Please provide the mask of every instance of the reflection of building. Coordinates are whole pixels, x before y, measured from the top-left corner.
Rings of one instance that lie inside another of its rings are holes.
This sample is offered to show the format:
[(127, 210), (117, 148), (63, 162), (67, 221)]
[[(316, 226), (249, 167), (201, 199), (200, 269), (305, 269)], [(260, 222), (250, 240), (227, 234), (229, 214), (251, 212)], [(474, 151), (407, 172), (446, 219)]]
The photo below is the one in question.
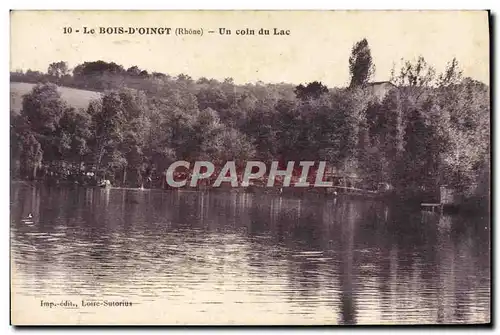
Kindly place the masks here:
[(388, 81), (382, 81), (380, 82), (376, 82), (368, 83), (367, 85), (367, 89), (380, 100), (382, 100), (391, 89), (398, 87), (392, 83)]

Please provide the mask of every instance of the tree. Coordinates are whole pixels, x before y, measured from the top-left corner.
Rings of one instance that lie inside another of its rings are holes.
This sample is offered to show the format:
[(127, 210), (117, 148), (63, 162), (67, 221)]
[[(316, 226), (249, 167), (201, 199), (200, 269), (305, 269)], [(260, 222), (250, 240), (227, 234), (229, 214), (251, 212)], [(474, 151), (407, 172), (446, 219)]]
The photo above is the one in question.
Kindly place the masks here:
[(132, 76), (136, 76), (136, 77), (140, 75), (141, 74), (141, 70), (136, 66), (131, 66), (133, 67), (128, 68), (126, 72), (128, 75)]
[(448, 138), (447, 145), (441, 154), (443, 162), (443, 182), (463, 191), (469, 189), (479, 182), (488, 164), (490, 152), (490, 116), (489, 95), (487, 86), (471, 80), (465, 80), (457, 85), (448, 85), (440, 90), (439, 103), (442, 110), (441, 114), (445, 117), (442, 127)]
[(358, 121), (356, 117), (356, 99), (347, 91), (338, 91), (327, 97), (318, 101), (319, 105), (315, 108), (317, 111), (314, 115), (314, 124), (320, 127), (315, 132), (315, 138), (313, 143), (317, 143), (319, 151), (319, 159), (328, 161), (334, 166), (340, 169), (345, 168), (345, 164), (348, 159), (354, 156), (356, 145), (358, 138)]
[(402, 108), (401, 95), (398, 90), (391, 90), (384, 98), (381, 103), (377, 102), (373, 102), (369, 104), (366, 110), (366, 123), (370, 147), (375, 149), (380, 153), (380, 158), (383, 162), (387, 162), (386, 167), (383, 164), (381, 173), (386, 181), (390, 178), (396, 162), (403, 149), (403, 135), (404, 131), (403, 122), (403, 112)]
[(450, 85), (454, 85), (459, 84), (462, 79), (462, 75), (463, 71), (460, 68), (458, 61), (454, 57), (446, 66), (445, 71), (439, 75), (437, 82), (437, 87), (446, 87)]
[(59, 122), (67, 107), (66, 103), (62, 100), (60, 94), (56, 85), (50, 84), (39, 84), (33, 87), (32, 91), (23, 97), (21, 115), (27, 126), (31, 135), (35, 137), (37, 141), (41, 146), (41, 150), (43, 153), (43, 160), (46, 162), (55, 163), (61, 161), (61, 154), (58, 148), (58, 144), (59, 140), (57, 135), (57, 131), (59, 126)]
[(11, 109), (10, 122), (10, 158), (11, 178), (21, 177), (20, 172), (20, 168), (22, 167), (21, 160), (21, 156), (23, 149), (23, 138), (26, 133), (29, 132), (29, 126), (26, 121), (25, 117)]
[(75, 84), (83, 88), (87, 88), (99, 90), (115, 89), (122, 86), (120, 83), (122, 78), (126, 72), (122, 66), (112, 62), (109, 63), (104, 61), (98, 60), (100, 61), (86, 62), (75, 67), (73, 71), (73, 77)]
[(36, 179), (37, 175), (37, 170), (42, 162), (43, 152), (41, 145), (32, 133), (27, 133), (22, 138), (22, 147), (21, 160), (24, 174), (29, 176), (27, 177), (31, 179)]
[(43, 82), (44, 81), (46, 76), (41, 72), (39, 71), (34, 71), (30, 69), (28, 69), (25, 74), (24, 79), (25, 77), (25, 81), (35, 83)]
[(55, 62), (50, 64), (47, 71), (48, 75), (53, 77), (59, 79), (68, 74), (69, 72), (68, 66), (66, 62), (62, 61), (58, 62)]
[(221, 123), (217, 111), (210, 108), (206, 108), (194, 117), (188, 131), (190, 135), (186, 146), (193, 149), (188, 155), (192, 158), (203, 160), (212, 160), (217, 157), (217, 153), (221, 150), (218, 136), (224, 127)]
[(216, 154), (216, 163), (221, 165), (228, 161), (235, 161), (237, 167), (244, 167), (247, 161), (255, 157), (255, 148), (248, 137), (233, 128), (225, 127), (218, 135), (215, 141), (218, 145)]
[(275, 104), (276, 116), (276, 138), (278, 146), (277, 155), (278, 153), (280, 161), (289, 160), (294, 160), (299, 159), (303, 152), (305, 140), (303, 142), (304, 130), (304, 125), (300, 105), (294, 100), (281, 99)]
[(67, 108), (64, 114), (60, 120), (57, 135), (58, 140), (59, 138), (59, 150), (63, 159), (68, 162), (74, 164), (79, 168), (81, 167), (81, 163), (85, 161), (85, 157), (90, 151), (89, 143), (92, 135), (90, 127), (91, 127), (91, 116), (84, 110), (80, 110), (78, 111), (73, 108)]
[(310, 83), (305, 86), (301, 84), (296, 87), (295, 89), (295, 93), (298, 99), (303, 100), (313, 99), (317, 99), (322, 95), (326, 93), (328, 93), (328, 88), (320, 82), (316, 81)]
[(201, 110), (205, 110), (206, 108), (210, 108), (218, 111), (222, 110), (226, 110), (230, 108), (230, 103), (225, 92), (219, 87), (209, 87), (200, 89), (196, 95), (197, 100), (198, 104), (198, 108)]
[(248, 112), (248, 115), (246, 121), (241, 128), (243, 133), (246, 134), (251, 141), (255, 146), (257, 152), (256, 154), (258, 159), (268, 162), (275, 158), (279, 150), (278, 141), (278, 129), (277, 124), (278, 120), (278, 116), (274, 109), (274, 102), (270, 99), (260, 99), (255, 102), (254, 109)]
[(23, 97), (21, 114), (26, 117), (27, 121), (30, 125), (32, 130), (36, 133), (43, 135), (48, 135), (55, 130), (63, 113), (66, 108), (66, 103), (63, 101), (56, 85), (48, 83), (50, 84), (39, 84), (33, 87), (32, 91)]
[(371, 51), (368, 44), (368, 41), (364, 38), (353, 46), (349, 60), (350, 83), (349, 87), (363, 86), (363, 85), (367, 84), (375, 72), (375, 66), (372, 60)]
[(115, 152), (123, 138), (123, 128), (125, 121), (124, 108), (123, 103), (118, 92), (110, 92), (103, 96), (100, 104), (94, 104), (89, 107), (89, 114), (92, 115), (92, 122), (94, 145), (93, 151), (95, 158), (95, 163), (98, 170), (102, 168), (103, 162), (109, 167), (116, 158)]
[(102, 74), (106, 72), (114, 74), (121, 74), (125, 72), (124, 67), (113, 62), (110, 63), (100, 60), (96, 61), (90, 62), (85, 62), (79, 65), (74, 68), (73, 73), (75, 77), (80, 77), (91, 76), (97, 74)]
[(122, 181), (126, 182), (127, 169), (135, 172), (136, 178), (135, 182), (140, 185), (143, 175), (148, 163), (144, 155), (146, 150), (151, 142), (150, 114), (147, 99), (143, 92), (130, 89), (125, 89), (118, 91), (111, 91), (105, 94), (100, 101), (95, 101), (89, 106), (88, 113), (92, 119), (92, 127), (93, 133), (92, 150), (94, 158), (94, 163), (99, 171), (116, 177), (119, 170), (122, 175)]
[(123, 127), (123, 140), (120, 146), (120, 150), (123, 154), (126, 161), (126, 167), (124, 167), (124, 174), (123, 179), (125, 182), (125, 169), (127, 168), (135, 172), (137, 186), (142, 184), (143, 175), (146, 170), (147, 164), (144, 154), (146, 149), (148, 137), (150, 133), (149, 109), (146, 97), (143, 92), (132, 90), (124, 90), (120, 92), (120, 97), (123, 104), (126, 121)]
[(406, 120), (406, 126), (403, 138), (404, 142), (404, 151), (400, 165), (401, 170), (398, 173), (400, 186), (413, 190), (435, 190), (441, 179), (440, 173), (442, 166), (440, 157), (448, 145), (448, 138), (443, 126), (444, 120), (442, 111), (437, 102), (435, 94), (430, 94), (423, 97), (422, 101), (416, 104), (408, 110)]
[(423, 56), (419, 56), (416, 61), (411, 61), (407, 60), (403, 62), (399, 71), (396, 75), (395, 71), (392, 71), (391, 75), (391, 81), (395, 83), (398, 86), (421, 87), (428, 87), (433, 85), (435, 78), (435, 69), (427, 63)]

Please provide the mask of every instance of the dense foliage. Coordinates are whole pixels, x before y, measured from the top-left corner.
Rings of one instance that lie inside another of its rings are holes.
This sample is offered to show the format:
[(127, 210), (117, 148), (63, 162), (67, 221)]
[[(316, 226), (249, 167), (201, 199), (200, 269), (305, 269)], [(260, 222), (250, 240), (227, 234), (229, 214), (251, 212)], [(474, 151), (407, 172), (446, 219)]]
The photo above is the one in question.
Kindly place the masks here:
[[(285, 84), (256, 84), (236, 85), (229, 78), (221, 82), (213, 79), (201, 78), (196, 81), (186, 75), (171, 76), (160, 73), (150, 73), (135, 66), (128, 69), (116, 64), (99, 61), (78, 65), (71, 73), (64, 62), (51, 63), (46, 74), (32, 71), (11, 73), (11, 81), (39, 82), (24, 98), (20, 115), (11, 112), (11, 171), (14, 178), (40, 178), (46, 175), (64, 179), (73, 174), (92, 170), (120, 185), (141, 185), (146, 179), (159, 186), (163, 171), (175, 160), (209, 160), (221, 166), (228, 160), (236, 160), (239, 169), (247, 160), (280, 161), (327, 160), (339, 173), (358, 176), (368, 186), (384, 181), (400, 189), (428, 189), (445, 184), (467, 190), (476, 185), (489, 184), (490, 123), (489, 86), (468, 78), (462, 79), (458, 63), (454, 59), (438, 77), (422, 56), (414, 62), (405, 61), (398, 72), (394, 71), (391, 79), (395, 86), (380, 98), (370, 92), (368, 80), (374, 69), (367, 41), (363, 40), (354, 45), (349, 62), (351, 82), (348, 88), (328, 88), (319, 82), (296, 86)], [(86, 110), (76, 110), (61, 100), (56, 84), (104, 92), (101, 99), (92, 102)]]

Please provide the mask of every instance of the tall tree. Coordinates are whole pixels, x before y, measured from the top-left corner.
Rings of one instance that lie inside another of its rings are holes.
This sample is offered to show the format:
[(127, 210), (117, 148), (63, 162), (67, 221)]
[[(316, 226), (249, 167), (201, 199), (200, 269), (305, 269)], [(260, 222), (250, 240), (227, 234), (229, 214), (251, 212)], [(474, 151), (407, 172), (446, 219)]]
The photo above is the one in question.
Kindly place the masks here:
[(60, 120), (68, 105), (63, 101), (56, 85), (50, 84), (39, 84), (33, 87), (32, 91), (28, 94), (24, 96), (22, 106), (21, 115), (28, 126), (32, 134), (40, 145), (44, 156), (43, 160), (47, 162), (57, 162), (61, 160), (61, 154), (58, 148), (58, 140), (57, 133)]
[(353, 47), (349, 59), (349, 70), (351, 79), (350, 82), (350, 87), (362, 86), (369, 82), (369, 81), (375, 72), (375, 66), (372, 60), (371, 51), (368, 44), (368, 42), (365, 38), (356, 43)]
[[(126, 118), (123, 128), (123, 140), (121, 144), (120, 149), (126, 160), (126, 167), (134, 172), (136, 178), (135, 183), (140, 186), (147, 168), (147, 163), (144, 155), (147, 145), (147, 141), (150, 134), (149, 110), (146, 97), (143, 92), (132, 90), (123, 90), (120, 94), (124, 109), (124, 115)], [(125, 182), (125, 175), (123, 179)]]
[(118, 92), (110, 92), (102, 97), (102, 101), (95, 103), (89, 106), (89, 114), (92, 115), (92, 123), (94, 142), (94, 146), (93, 150), (95, 157), (94, 161), (98, 170), (102, 168), (104, 163), (109, 166), (118, 157), (114, 154), (123, 138), (123, 128), (125, 121), (124, 108), (123, 103)]

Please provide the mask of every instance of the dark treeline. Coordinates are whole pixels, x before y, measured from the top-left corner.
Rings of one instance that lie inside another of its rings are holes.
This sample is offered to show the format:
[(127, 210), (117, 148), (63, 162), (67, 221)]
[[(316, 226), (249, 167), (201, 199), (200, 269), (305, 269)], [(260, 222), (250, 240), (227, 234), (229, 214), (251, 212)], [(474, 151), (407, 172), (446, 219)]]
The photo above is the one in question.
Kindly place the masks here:
[[(126, 69), (119, 65), (102, 61), (86, 62), (70, 70), (65, 62), (51, 63), (46, 73), (32, 71), (11, 73), (11, 81), (39, 83), (24, 97), (20, 113), (11, 112), (11, 173), (13, 178), (39, 178), (49, 175), (64, 179), (91, 170), (118, 185), (141, 185), (146, 178), (159, 187), (164, 170), (175, 160), (207, 160), (221, 166), (228, 160), (235, 160), (240, 168), (249, 160), (273, 161), (327, 161), (338, 173), (358, 176), (368, 185), (385, 181), (398, 189), (433, 189), (446, 184), (468, 192), (484, 193), (489, 182), (490, 126), (489, 86), (462, 76), (458, 63), (454, 58), (440, 75), (421, 57), (414, 61), (402, 61), (401, 67), (392, 71), (389, 89), (384, 88), (381, 94), (370, 80), (375, 70), (367, 40), (362, 40), (354, 45), (349, 59), (350, 83), (347, 88), (328, 88), (318, 81), (298, 86), (284, 84), (255, 84), (237, 85), (229, 78), (222, 81), (204, 78), (194, 80), (186, 75), (171, 76), (161, 73), (150, 73), (135, 66)], [(76, 110), (65, 103), (58, 92), (57, 85), (103, 92), (101, 99), (91, 102), (87, 109)]]

